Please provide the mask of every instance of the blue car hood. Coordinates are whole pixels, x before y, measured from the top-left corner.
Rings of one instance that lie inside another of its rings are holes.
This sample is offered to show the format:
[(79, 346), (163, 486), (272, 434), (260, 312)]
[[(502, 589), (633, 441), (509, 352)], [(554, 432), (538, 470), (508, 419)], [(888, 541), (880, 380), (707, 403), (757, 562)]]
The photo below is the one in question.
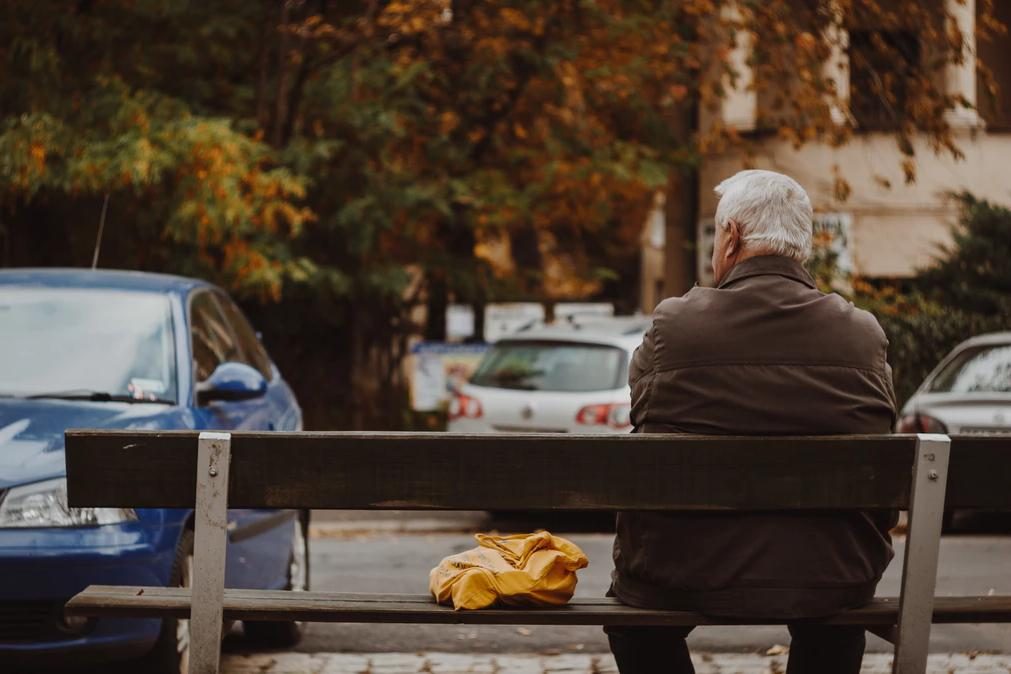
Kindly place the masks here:
[(184, 408), (156, 404), (47, 400), (0, 399), (0, 489), (57, 477), (65, 476), (64, 433), (67, 428), (140, 428), (153, 430), (190, 427)]

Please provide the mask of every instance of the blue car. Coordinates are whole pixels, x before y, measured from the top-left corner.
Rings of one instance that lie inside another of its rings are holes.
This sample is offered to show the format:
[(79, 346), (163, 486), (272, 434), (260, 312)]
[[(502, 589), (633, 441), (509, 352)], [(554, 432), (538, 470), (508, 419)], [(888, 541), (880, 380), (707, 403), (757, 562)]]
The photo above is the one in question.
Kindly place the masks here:
[[(300, 430), (302, 416), (298, 403), (243, 314), (223, 291), (200, 280), (139, 272), (22, 269), (0, 271), (0, 670), (9, 671), (3, 663), (44, 664), (49, 662), (139, 658), (135, 671), (179, 673), (188, 670), (188, 627), (185, 620), (132, 620), (64, 618), (62, 607), (71, 596), (91, 584), (188, 586), (192, 573), (192, 510), (170, 509), (67, 508), (63, 437), (67, 428), (238, 430)], [(229, 587), (304, 590), (308, 587), (307, 512), (269, 510), (230, 510), (226, 582)], [(246, 637), (278, 646), (293, 645), (301, 637), (298, 623), (245, 623)]]

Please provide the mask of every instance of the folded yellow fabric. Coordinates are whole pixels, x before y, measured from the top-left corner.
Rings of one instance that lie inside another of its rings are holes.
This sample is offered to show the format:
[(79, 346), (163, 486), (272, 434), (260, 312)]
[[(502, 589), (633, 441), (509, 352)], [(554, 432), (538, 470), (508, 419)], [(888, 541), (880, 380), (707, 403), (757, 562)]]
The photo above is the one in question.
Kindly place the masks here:
[(444, 558), (430, 573), (430, 591), (440, 604), (452, 605), (456, 609), (480, 609), (499, 603), (506, 605), (530, 607), (563, 605), (571, 599), (577, 582), (576, 571), (588, 565), (588, 559), (580, 548), (566, 539), (541, 531), (536, 533), (505, 536), (475, 535), (479, 547)]

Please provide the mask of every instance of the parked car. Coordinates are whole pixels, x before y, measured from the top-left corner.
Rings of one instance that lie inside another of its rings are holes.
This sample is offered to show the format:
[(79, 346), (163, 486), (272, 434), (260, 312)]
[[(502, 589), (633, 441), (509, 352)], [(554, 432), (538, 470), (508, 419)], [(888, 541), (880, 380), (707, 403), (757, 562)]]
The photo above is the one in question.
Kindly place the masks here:
[(1011, 332), (981, 334), (956, 346), (928, 376), (916, 392), (904, 406), (897, 425), (897, 431), (904, 432), (963, 434), (1011, 434)]
[[(192, 510), (67, 508), (63, 439), (67, 428), (300, 430), (302, 410), (241, 311), (223, 291), (199, 280), (116, 270), (0, 270), (0, 662), (34, 663), (141, 657), (135, 672), (186, 672), (188, 659), (188, 628), (185, 620), (134, 620), (65, 618), (63, 603), (90, 584), (188, 586), (192, 573)], [(229, 587), (304, 590), (308, 585), (307, 514), (298, 511), (230, 510), (226, 582)], [(246, 623), (247, 636), (289, 646), (300, 638), (299, 624)]]
[(589, 320), (528, 328), (495, 343), (485, 355), (470, 380), (459, 388), (450, 402), (448, 431), (464, 432), (626, 433), (630, 431), (630, 391), (627, 383), (629, 361), (650, 322), (640, 316)]
[[(920, 433), (939, 433), (969, 435), (994, 435), (1011, 434), (1011, 332), (983, 334), (957, 345), (927, 377), (916, 392), (904, 406), (896, 427), (897, 432)], [(944, 530), (951, 531), (956, 529), (963, 513), (949, 510), (944, 515)]]

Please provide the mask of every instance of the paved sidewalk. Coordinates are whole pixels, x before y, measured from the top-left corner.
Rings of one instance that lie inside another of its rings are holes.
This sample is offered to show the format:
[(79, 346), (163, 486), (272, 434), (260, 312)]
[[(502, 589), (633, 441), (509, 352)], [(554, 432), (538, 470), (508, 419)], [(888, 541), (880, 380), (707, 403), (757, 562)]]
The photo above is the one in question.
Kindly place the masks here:
[[(611, 655), (570, 654), (549, 656), (527, 655), (474, 655), (439, 653), (330, 654), (275, 653), (277, 654), (224, 655), (222, 665), (222, 674), (457, 674), (474, 673), (497, 674), (617, 674)], [(697, 674), (782, 674), (785, 670), (787, 655), (766, 656), (743, 654), (703, 654), (694, 655)], [(930, 656), (927, 674), (1011, 674), (1011, 655), (995, 655), (935, 654)], [(866, 654), (862, 674), (890, 674), (891, 656), (883, 654)]]
[(310, 537), (314, 539), (334, 538), (338, 539), (380, 535), (399, 534), (466, 533), (487, 530), (491, 525), (488, 513), (484, 511), (401, 511), (397, 510), (383, 511), (336, 511), (312, 510), (310, 522)]

